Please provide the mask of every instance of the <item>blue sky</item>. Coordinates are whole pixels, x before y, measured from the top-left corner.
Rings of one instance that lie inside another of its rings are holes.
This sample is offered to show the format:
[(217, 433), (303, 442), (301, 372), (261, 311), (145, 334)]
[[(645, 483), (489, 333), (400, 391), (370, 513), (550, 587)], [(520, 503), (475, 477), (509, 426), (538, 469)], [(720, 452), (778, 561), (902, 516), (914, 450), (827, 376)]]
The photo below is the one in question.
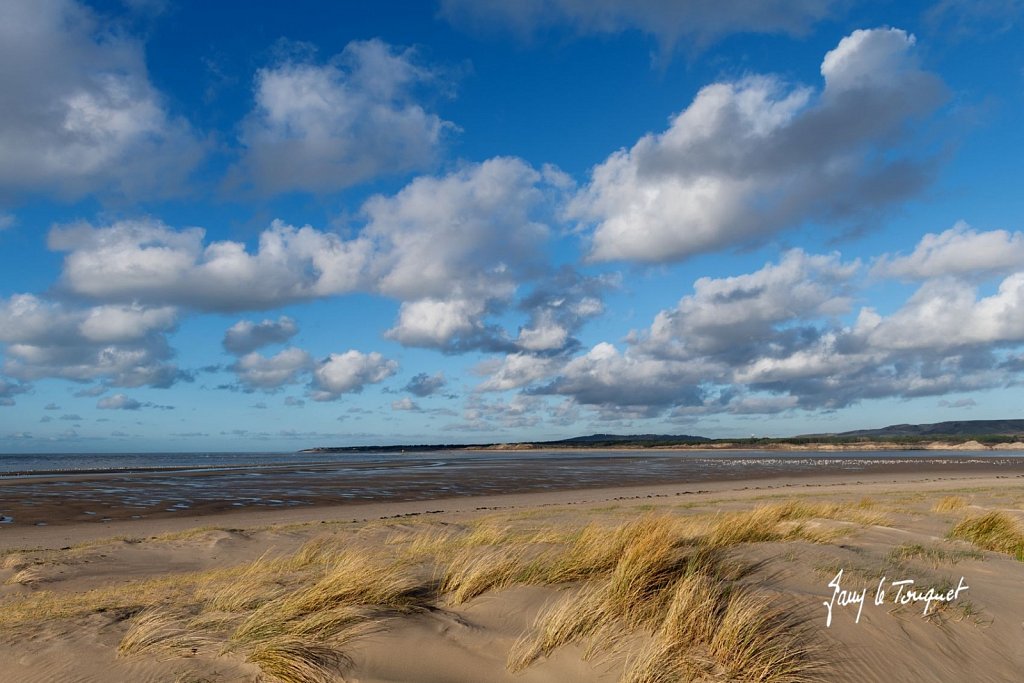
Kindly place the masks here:
[(540, 440), (594, 432), (789, 435), (911, 422), (1021, 417), (1024, 362), (1024, 127), (1024, 59), (1020, 2), (808, 2), (524, 1), (205, 3), (168, 0), (10, 0), (0, 5), (0, 451), (289, 450), (319, 445)]

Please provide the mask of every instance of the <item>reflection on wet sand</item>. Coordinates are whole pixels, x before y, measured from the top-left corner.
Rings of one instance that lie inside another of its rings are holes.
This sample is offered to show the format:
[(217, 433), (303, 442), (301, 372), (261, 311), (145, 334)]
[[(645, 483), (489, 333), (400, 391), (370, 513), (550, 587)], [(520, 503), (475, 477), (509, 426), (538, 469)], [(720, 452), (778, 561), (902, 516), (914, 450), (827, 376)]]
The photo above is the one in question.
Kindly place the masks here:
[(0, 477), (0, 525), (37, 525), (168, 516), (184, 513), (203, 514), (242, 508), (273, 508), (395, 500), (421, 500), (463, 496), (662, 483), (678, 483), (848, 473), (918, 472), (932, 474), (990, 473), (998, 469), (1024, 473), (1024, 453), (1002, 453), (997, 457), (938, 452), (916, 455), (899, 452), (863, 454), (805, 453), (784, 456), (756, 452), (704, 453), (669, 451), (532, 451), (528, 453), (457, 452), (423, 454), (365, 455), (314, 463), (206, 466), (81, 473), (67, 472)]

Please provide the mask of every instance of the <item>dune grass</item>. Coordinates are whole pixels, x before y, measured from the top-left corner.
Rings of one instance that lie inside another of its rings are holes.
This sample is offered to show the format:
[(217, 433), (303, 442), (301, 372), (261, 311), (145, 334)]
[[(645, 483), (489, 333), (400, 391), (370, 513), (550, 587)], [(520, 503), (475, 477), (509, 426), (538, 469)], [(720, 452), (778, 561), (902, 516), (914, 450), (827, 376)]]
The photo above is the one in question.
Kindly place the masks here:
[(593, 572), (584, 588), (569, 595), (540, 616), (533, 631), (517, 641), (508, 658), (509, 670), (520, 671), (567, 643), (586, 640), (588, 656), (615, 651), (626, 641), (647, 633), (651, 637), (624, 672), (624, 683), (659, 683), (663, 681), (694, 680), (718, 670), (737, 680), (784, 682), (807, 681), (820, 664), (804, 623), (767, 597), (739, 583), (752, 567), (731, 560), (727, 549), (740, 543), (778, 539), (791, 532), (776, 529), (787, 517), (807, 511), (773, 507), (726, 515), (696, 536), (693, 527), (670, 518), (648, 518), (633, 524), (614, 556), (599, 552), (618, 545), (612, 536), (589, 551), (577, 548), (575, 556), (610, 560), (601, 571)]
[(969, 517), (962, 520), (951, 529), (949, 537), (966, 540), (981, 548), (1011, 555), (1024, 563), (1024, 529), (1018, 521), (1004, 512), (996, 511), (979, 516)]
[(265, 677), (281, 683), (333, 683), (337, 680), (336, 671), (347, 660), (337, 649), (293, 635), (286, 635), (259, 642), (248, 655), (247, 661), (257, 665)]
[(160, 653), (167, 654), (193, 654), (212, 645), (214, 641), (183, 623), (186, 617), (164, 609), (148, 608), (134, 618), (128, 631), (122, 639), (118, 647), (118, 656), (125, 656)]
[(968, 506), (968, 502), (963, 497), (952, 495), (944, 497), (935, 503), (931, 508), (933, 512), (941, 513), (958, 511)]
[(904, 544), (894, 547), (887, 555), (887, 560), (894, 564), (901, 564), (910, 560), (922, 560), (937, 568), (949, 564), (955, 564), (963, 560), (983, 560), (984, 556), (981, 552), (973, 550), (952, 549), (944, 548), (935, 544), (926, 546), (918, 543)]
[[(571, 642), (585, 645), (585, 656), (617, 651), (627, 661), (622, 680), (629, 683), (693, 680), (713, 674), (739, 680), (791, 683), (807, 680), (820, 661), (802, 622), (774, 597), (746, 586), (742, 580), (753, 568), (734, 560), (732, 550), (742, 544), (796, 540), (827, 542), (839, 532), (816, 523), (827, 519), (864, 525), (887, 522), (870, 500), (847, 505), (791, 500), (731, 512), (647, 514), (620, 525), (605, 517), (584, 526), (564, 526), (549, 518), (496, 516), (461, 525), (420, 523), (347, 535), (316, 537), (295, 552), (217, 570), (178, 574), (69, 595), (38, 591), (2, 602), (0, 627), (111, 610), (131, 619), (119, 649), (119, 656), (221, 656), (244, 660), (258, 667), (264, 680), (291, 683), (338, 680), (350, 662), (348, 653), (365, 635), (385, 629), (395, 617), (464, 603), (486, 593), (516, 585), (550, 586), (563, 592), (563, 598), (539, 615), (534, 628), (517, 642), (507, 658), (510, 670), (520, 671)], [(9, 569), (28, 563), (20, 557)]]

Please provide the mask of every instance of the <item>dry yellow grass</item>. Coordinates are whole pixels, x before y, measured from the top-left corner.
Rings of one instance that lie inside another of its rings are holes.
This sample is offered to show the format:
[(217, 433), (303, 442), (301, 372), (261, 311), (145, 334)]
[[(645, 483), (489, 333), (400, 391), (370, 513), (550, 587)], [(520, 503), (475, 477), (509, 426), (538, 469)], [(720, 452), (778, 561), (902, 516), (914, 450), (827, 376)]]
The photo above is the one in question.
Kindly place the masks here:
[(280, 683), (334, 683), (338, 678), (337, 671), (348, 661), (337, 649), (295, 636), (282, 636), (261, 642), (249, 653), (247, 660), (259, 667), (264, 677)]
[(439, 587), (442, 592), (448, 594), (453, 604), (460, 604), (488, 591), (503, 588), (518, 580), (522, 581), (526, 562), (525, 555), (527, 551), (525, 546), (520, 543), (507, 547), (502, 546), (484, 549), (466, 548), (451, 557), (442, 573)]
[(582, 638), (591, 637), (606, 620), (602, 602), (603, 594), (603, 586), (590, 585), (572, 593), (539, 615), (532, 633), (523, 634), (513, 645), (508, 655), (507, 666), (510, 671), (519, 672), (531, 665), (541, 657), (546, 656), (562, 645)]
[(957, 511), (966, 507), (968, 503), (965, 499), (959, 496), (946, 496), (935, 503), (932, 508), (932, 511), (940, 513)]
[(727, 607), (709, 644), (709, 650), (732, 678), (747, 681), (789, 683), (818, 680), (810, 675), (820, 668), (816, 659), (817, 649), (812, 645), (806, 627), (800, 618), (761, 595), (743, 590), (732, 593)]
[[(136, 612), (119, 650), (122, 655), (153, 653), (188, 655), (194, 648), (249, 661), (260, 668), (265, 678), (286, 683), (335, 680), (345, 668), (347, 647), (367, 633), (386, 627), (389, 618), (436, 606), (443, 600), (457, 604), (516, 583), (565, 587), (567, 597), (539, 616), (535, 629), (520, 640), (509, 655), (509, 668), (519, 671), (567, 643), (586, 642), (588, 655), (629, 645), (642, 647), (622, 678), (631, 683), (684, 680), (713, 672), (742, 680), (797, 681), (814, 660), (798, 624), (762, 596), (748, 592), (739, 582), (747, 568), (730, 559), (730, 549), (739, 544), (794, 539), (821, 541), (826, 537), (804, 524), (815, 517), (869, 524), (886, 521), (871, 501), (855, 505), (797, 502), (769, 504), (748, 511), (698, 515), (682, 513), (643, 516), (616, 526), (609, 518), (580, 528), (534, 518), (491, 517), (462, 527), (439, 527), (433, 524), (382, 526), (352, 535), (318, 537), (288, 556), (266, 556), (238, 567), (170, 576), (71, 595), (60, 595), (39, 591), (0, 602), (0, 625), (77, 616), (104, 610)], [(30, 567), (30, 559), (20, 556), (9, 568)], [(196, 538), (209, 530), (174, 537)]]
[(11, 576), (4, 583), (12, 585), (23, 585), (27, 586), (37, 584), (46, 580), (46, 575), (40, 566), (30, 565), (28, 566), (22, 566)]
[(32, 562), (26, 558), (25, 555), (19, 552), (13, 552), (3, 557), (3, 561), (0, 561), (0, 569), (9, 569), (20, 570)]
[(359, 605), (373, 605), (401, 611), (413, 610), (426, 605), (427, 588), (409, 565), (369, 551), (340, 552), (331, 562), (326, 572), (318, 581), (288, 596), (284, 604), (299, 613), (307, 613), (346, 604)]
[[(698, 678), (713, 670), (725, 672), (734, 679), (783, 683), (803, 681), (816, 666), (815, 654), (800, 620), (736, 583), (748, 569), (728, 559), (727, 549), (735, 544), (779, 539), (795, 532), (778, 530), (781, 523), (793, 517), (810, 517), (816, 513), (836, 515), (846, 510), (785, 506), (765, 506), (749, 512), (723, 515), (695, 535), (696, 526), (665, 517), (648, 517), (627, 526), (629, 534), (586, 535), (587, 541), (566, 552), (553, 576), (591, 577), (589, 585), (551, 608), (539, 618), (532, 635), (519, 640), (507, 660), (511, 671), (519, 671), (566, 643), (589, 639), (588, 653), (614, 650), (622, 639), (642, 631), (655, 633), (647, 648), (636, 656), (622, 679), (630, 683), (657, 683)], [(567, 558), (592, 560), (589, 571), (566, 562)]]
[(280, 580), (286, 569), (281, 562), (270, 559), (266, 554), (249, 565), (242, 568), (241, 572), (229, 582), (224, 582), (221, 577), (211, 577), (204, 591), (211, 594), (207, 601), (210, 608), (217, 611), (234, 612), (254, 608), (270, 600), (284, 590)]
[(1003, 512), (996, 511), (979, 516), (966, 518), (953, 527), (949, 535), (953, 538), (957, 538), (969, 541), (982, 548), (1011, 555), (1019, 561), (1024, 562), (1024, 529), (1017, 520)]
[(118, 656), (145, 655), (160, 653), (166, 655), (183, 654), (192, 655), (213, 645), (215, 641), (201, 632), (187, 626), (187, 616), (159, 609), (147, 609), (134, 618), (130, 627), (118, 646)]

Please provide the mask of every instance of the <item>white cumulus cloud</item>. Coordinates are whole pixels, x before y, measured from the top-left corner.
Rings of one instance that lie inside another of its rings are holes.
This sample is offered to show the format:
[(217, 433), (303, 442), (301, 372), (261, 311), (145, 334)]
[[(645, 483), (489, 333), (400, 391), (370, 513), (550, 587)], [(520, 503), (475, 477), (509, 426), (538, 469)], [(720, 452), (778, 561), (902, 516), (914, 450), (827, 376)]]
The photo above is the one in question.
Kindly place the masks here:
[(314, 400), (323, 401), (333, 400), (347, 393), (360, 393), (365, 385), (378, 383), (394, 375), (398, 370), (398, 362), (387, 359), (377, 352), (365, 353), (355, 350), (350, 350), (343, 353), (333, 353), (326, 359), (318, 364), (313, 373), (313, 388), (311, 396)]
[(26, 380), (52, 377), (83, 381), (99, 379), (116, 386), (168, 386), (184, 376), (169, 362), (173, 355), (165, 335), (176, 327), (178, 315), (173, 307), (149, 308), (135, 304), (110, 304), (74, 309), (30, 294), (18, 294), (0, 302), (0, 342), (7, 343), (4, 369), (10, 376)]
[(107, 24), (90, 9), (72, 0), (10, 0), (0, 3), (0, 165), (0, 195), (30, 192), (53, 193), (63, 197), (76, 197), (92, 192), (109, 192), (128, 196), (159, 195), (180, 189), (185, 178), (204, 153), (201, 144), (185, 121), (170, 114), (148, 77), (142, 44)]
[(907, 122), (931, 113), (942, 99), (944, 88), (935, 77), (919, 69), (913, 52), (914, 38), (902, 30), (885, 28), (853, 32), (826, 56), (821, 68), (826, 86), (818, 93), (807, 87), (792, 87), (773, 76), (751, 76), (738, 81), (712, 84), (702, 89), (689, 107), (673, 118), (666, 132), (643, 136), (631, 149), (616, 152), (594, 169), (589, 183), (568, 206), (568, 217), (594, 225), (589, 259), (673, 262), (700, 253), (761, 241), (779, 231), (812, 220), (854, 225), (917, 191), (928, 178), (932, 160), (917, 158), (898, 142)]
[(303, 350), (289, 346), (270, 358), (255, 352), (247, 353), (229, 367), (237, 376), (244, 391), (260, 390), (270, 392), (275, 391), (286, 385), (295, 383), (301, 375), (312, 370), (313, 361), (309, 354)]
[(882, 255), (873, 268), (875, 275), (912, 280), (920, 280), (948, 276), (972, 278), (1024, 269), (1024, 233), (999, 230), (979, 232), (963, 221), (958, 221), (953, 227), (941, 233), (928, 233), (923, 237), (910, 255)]
[(434, 71), (417, 64), (412, 50), (400, 51), (377, 39), (351, 42), (340, 55), (323, 65), (291, 61), (258, 71), (255, 81), (255, 106), (242, 125), (241, 142), (245, 150), (233, 181), (249, 183), (264, 194), (294, 191), (333, 192), (379, 176), (422, 168), (433, 160), (447, 128), (453, 127), (419, 105), (414, 99), (415, 89), (436, 79)]

